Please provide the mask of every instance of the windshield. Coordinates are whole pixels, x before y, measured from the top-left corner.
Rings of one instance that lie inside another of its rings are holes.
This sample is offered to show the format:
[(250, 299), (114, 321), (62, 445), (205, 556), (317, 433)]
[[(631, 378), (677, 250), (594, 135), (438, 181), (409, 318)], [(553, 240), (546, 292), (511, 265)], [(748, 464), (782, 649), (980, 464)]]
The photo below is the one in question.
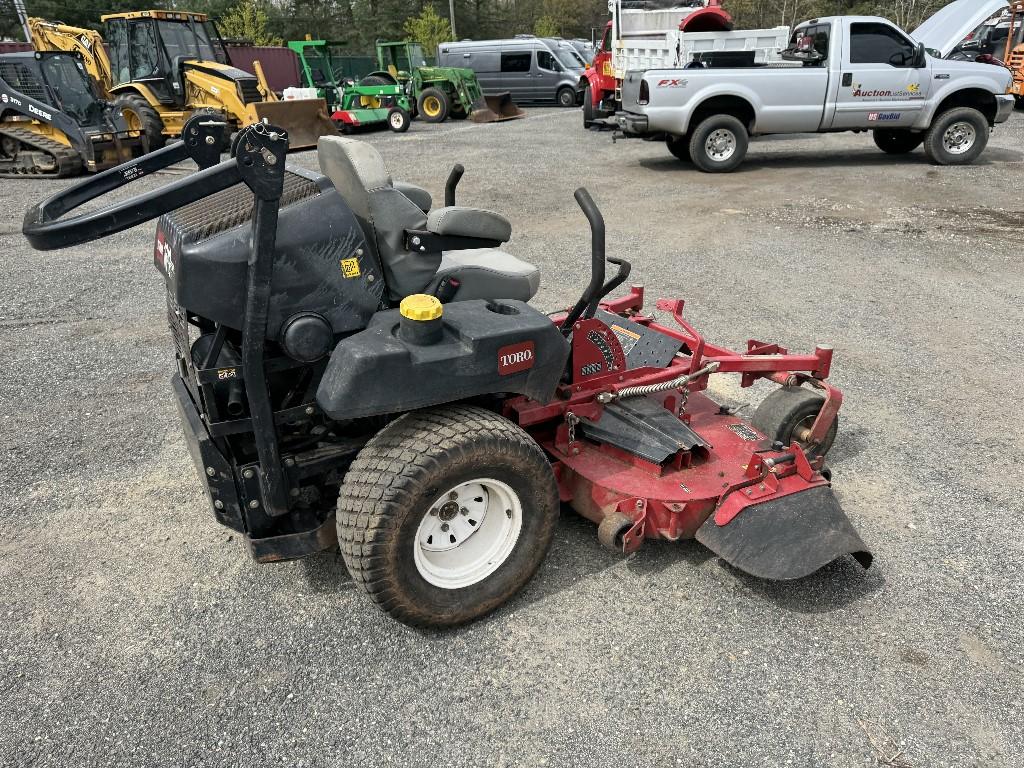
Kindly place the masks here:
[[(409, 46), (409, 56), (410, 60), (409, 65), (411, 68), (426, 67), (426, 62), (422, 48), (419, 44), (413, 44)], [(404, 69), (407, 67), (400, 67)]]
[(574, 48), (567, 46), (555, 46), (554, 53), (559, 62), (565, 67), (571, 69), (576, 69), (585, 68), (586, 64)]
[(95, 125), (99, 120), (101, 108), (92, 90), (91, 83), (80, 60), (75, 56), (58, 54), (43, 57), (40, 63), (44, 79), (56, 101), (55, 106), (74, 119), (79, 126)]
[(205, 30), (202, 26), (186, 22), (177, 21), (157, 20), (159, 33), (167, 52), (169, 58), (172, 63), (181, 58), (192, 58), (205, 61), (216, 61), (214, 51), (209, 38)]

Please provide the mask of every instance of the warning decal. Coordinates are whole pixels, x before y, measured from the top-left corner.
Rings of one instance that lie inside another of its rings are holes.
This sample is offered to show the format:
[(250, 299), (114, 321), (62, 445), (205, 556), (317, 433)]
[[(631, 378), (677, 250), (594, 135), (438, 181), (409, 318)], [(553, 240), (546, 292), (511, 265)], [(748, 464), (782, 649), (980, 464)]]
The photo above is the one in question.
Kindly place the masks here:
[(618, 339), (625, 355), (628, 355), (641, 337), (641, 335), (616, 324), (609, 326)]
[(358, 259), (354, 258), (341, 259), (340, 264), (343, 276), (346, 278), (352, 278), (359, 277), (361, 273), (360, 270)]

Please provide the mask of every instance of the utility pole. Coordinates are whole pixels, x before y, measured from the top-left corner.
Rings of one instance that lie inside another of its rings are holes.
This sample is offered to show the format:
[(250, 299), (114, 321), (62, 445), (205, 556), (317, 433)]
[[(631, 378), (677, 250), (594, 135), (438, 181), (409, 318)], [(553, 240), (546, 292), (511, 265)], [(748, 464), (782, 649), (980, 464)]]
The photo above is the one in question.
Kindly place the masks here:
[(13, 0), (14, 9), (17, 15), (25, 36), (25, 40), (27, 43), (31, 43), (31, 34), (27, 22), (27, 15), (24, 3), (24, 0)]
[[(450, 21), (452, 36), (453, 39), (458, 39), (456, 34), (455, 17), (455, 0), (449, 0), (450, 16)], [(17, 2), (21, 2), (21, 0), (14, 0)]]

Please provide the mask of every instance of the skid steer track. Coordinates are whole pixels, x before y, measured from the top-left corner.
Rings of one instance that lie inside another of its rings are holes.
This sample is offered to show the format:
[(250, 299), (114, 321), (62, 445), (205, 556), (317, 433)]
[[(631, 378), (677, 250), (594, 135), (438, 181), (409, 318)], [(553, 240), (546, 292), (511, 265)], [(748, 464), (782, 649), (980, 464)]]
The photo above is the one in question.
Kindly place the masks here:
[[(0, 177), (44, 176), (58, 178), (78, 175), (82, 170), (83, 164), (80, 156), (73, 148), (39, 135), (28, 129), (10, 126), (0, 126)], [(7, 155), (7, 146), (11, 140), (18, 142), (17, 148), (13, 155)]]

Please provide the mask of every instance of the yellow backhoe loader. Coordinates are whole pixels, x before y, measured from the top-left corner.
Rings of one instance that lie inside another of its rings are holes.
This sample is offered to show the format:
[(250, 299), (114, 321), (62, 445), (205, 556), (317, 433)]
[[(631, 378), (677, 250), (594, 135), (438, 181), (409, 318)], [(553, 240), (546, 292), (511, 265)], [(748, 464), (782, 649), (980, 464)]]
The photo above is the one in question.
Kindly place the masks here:
[(33, 18), (28, 20), (33, 46), (38, 51), (73, 51), (80, 54), (88, 72), (100, 89), (120, 107), (129, 126), (146, 134), (151, 151), (163, 145), (167, 138), (179, 136), (187, 119), (196, 112), (208, 112), (226, 119), (236, 129), (265, 119), (289, 132), (290, 148), (314, 147), (319, 136), (338, 134), (322, 99), (280, 101), (269, 87), (258, 63), (255, 76), (230, 65), (227, 51), (212, 21), (203, 13), (152, 10), (102, 15), (109, 55), (99, 32)]

